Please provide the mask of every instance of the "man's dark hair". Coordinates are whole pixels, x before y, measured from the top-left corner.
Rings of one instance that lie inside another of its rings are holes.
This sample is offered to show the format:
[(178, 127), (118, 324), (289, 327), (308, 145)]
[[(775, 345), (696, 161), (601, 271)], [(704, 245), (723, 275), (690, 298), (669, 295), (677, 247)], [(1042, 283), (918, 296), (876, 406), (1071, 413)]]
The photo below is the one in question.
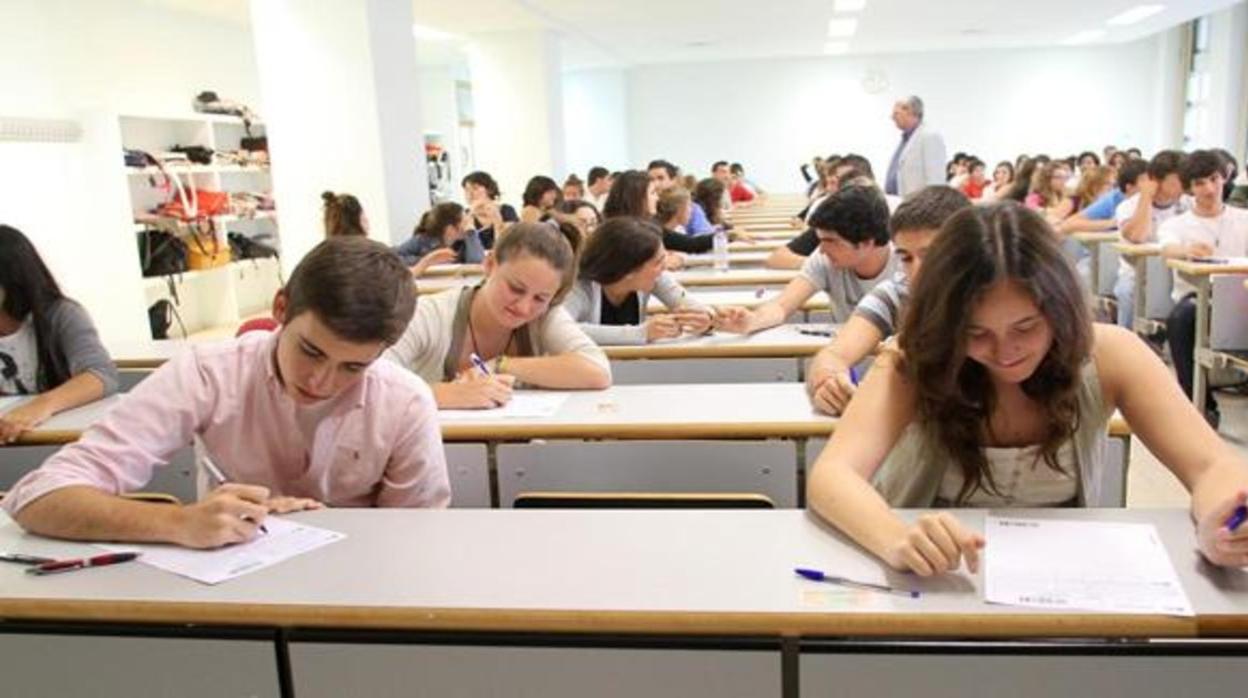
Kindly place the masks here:
[(1192, 182), (1197, 179), (1207, 178), (1215, 174), (1224, 174), (1224, 161), (1217, 153), (1211, 150), (1196, 150), (1186, 156), (1181, 164), (1179, 174), (1185, 189), (1190, 188)]
[(523, 205), (538, 207), (545, 192), (553, 191), (562, 196), (562, 191), (558, 184), (551, 178), (543, 175), (539, 175), (531, 178), (527, 184), (522, 196)]
[(730, 164), (726, 161), (721, 161), (717, 161), (712, 164), (711, 170), (712, 175), (718, 168), (722, 167), (726, 167)]
[(890, 232), (894, 236), (901, 232), (919, 230), (939, 230), (948, 218), (963, 209), (971, 206), (970, 200), (960, 191), (944, 185), (931, 185), (912, 193), (904, 199), (893, 214), (889, 222)]
[(855, 244), (871, 241), (879, 247), (889, 243), (889, 208), (883, 195), (876, 186), (849, 186), (828, 197), (812, 214), (809, 223), (815, 230), (834, 233), (848, 242)]
[(840, 161), (837, 163), (837, 167), (846, 166), (850, 166), (871, 178), (875, 179), (872, 167), (870, 161), (863, 156), (855, 153), (851, 153), (842, 157)]
[(744, 169), (742, 163), (732, 163), (730, 166), (730, 172), (736, 175), (740, 176), (744, 174)]
[(1155, 180), (1160, 181), (1170, 174), (1178, 174), (1183, 162), (1183, 152), (1175, 150), (1164, 150), (1159, 152), (1148, 162), (1147, 169), (1149, 176)]
[(1095, 165), (1101, 165), (1101, 159), (1099, 155), (1092, 151), (1084, 151), (1079, 154), (1077, 158), (1077, 162), (1082, 162), (1083, 159), (1090, 156), (1093, 160)]
[(606, 168), (599, 166), (595, 166), (590, 168), (587, 175), (587, 185), (592, 186), (602, 179), (609, 176), (609, 172)]
[(1147, 171), (1148, 163), (1141, 159), (1137, 158), (1128, 158), (1124, 163), (1118, 173), (1116, 184), (1119, 190), (1125, 193), (1127, 185), (1134, 185), (1143, 174)]
[(397, 341), (408, 325), (414, 312), (417, 297), (410, 271), (389, 247), (363, 236), (337, 236), (326, 239), (311, 250), (297, 265), (283, 291), (287, 303), (285, 319), (287, 323), (305, 311), (314, 311), (318, 320), (342, 340), (360, 343), (379, 341), (389, 346)]
[(679, 175), (679, 168), (669, 161), (662, 159), (657, 159), (651, 161), (647, 166), (646, 170), (649, 171), (657, 168), (661, 168), (665, 170), (669, 178), (674, 179)]

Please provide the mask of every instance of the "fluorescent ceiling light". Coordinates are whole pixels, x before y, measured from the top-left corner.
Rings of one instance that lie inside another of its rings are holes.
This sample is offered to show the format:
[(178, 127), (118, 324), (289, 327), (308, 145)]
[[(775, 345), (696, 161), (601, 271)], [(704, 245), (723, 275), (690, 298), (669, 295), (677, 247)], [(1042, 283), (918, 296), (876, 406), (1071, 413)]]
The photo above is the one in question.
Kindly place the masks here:
[(851, 37), (856, 31), (858, 20), (855, 18), (837, 18), (829, 21), (828, 26), (828, 37)]
[(834, 5), (834, 12), (839, 13), (850, 13), (862, 11), (865, 8), (866, 0), (835, 0)]
[(445, 32), (429, 27), (417, 24), (413, 24), (413, 36), (417, 39), (429, 41), (447, 41), (460, 40), (460, 36)]
[(1112, 18), (1106, 21), (1109, 25), (1120, 26), (1130, 25), (1141, 21), (1159, 13), (1165, 9), (1165, 5), (1155, 4), (1149, 5), (1139, 5)]
[(841, 55), (849, 53), (849, 43), (842, 41), (830, 41), (824, 44), (824, 53), (828, 55)]
[(1105, 30), (1086, 30), (1075, 34), (1062, 41), (1061, 44), (1071, 45), (1084, 44), (1093, 42), (1103, 38), (1108, 34)]

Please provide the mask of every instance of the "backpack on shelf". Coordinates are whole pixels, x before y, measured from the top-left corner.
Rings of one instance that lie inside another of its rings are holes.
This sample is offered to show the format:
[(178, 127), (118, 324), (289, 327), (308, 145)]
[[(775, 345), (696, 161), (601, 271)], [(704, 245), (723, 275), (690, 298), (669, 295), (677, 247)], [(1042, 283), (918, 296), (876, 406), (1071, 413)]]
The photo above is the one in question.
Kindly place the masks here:
[(278, 251), (274, 248), (240, 233), (234, 232), (228, 232), (228, 240), (234, 259), (242, 260), (251, 259), (274, 258), (279, 257)]
[(160, 229), (148, 229), (139, 233), (138, 244), (142, 273), (144, 277), (164, 276), (181, 273), (188, 270), (188, 253), (186, 243), (175, 235)]

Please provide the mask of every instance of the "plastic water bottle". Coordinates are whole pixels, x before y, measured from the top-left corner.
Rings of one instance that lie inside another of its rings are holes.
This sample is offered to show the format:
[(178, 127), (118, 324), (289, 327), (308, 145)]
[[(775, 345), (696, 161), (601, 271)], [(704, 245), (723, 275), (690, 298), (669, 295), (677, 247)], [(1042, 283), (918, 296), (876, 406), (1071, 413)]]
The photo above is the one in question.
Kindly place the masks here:
[(727, 271), (729, 267), (728, 233), (721, 229), (713, 232), (713, 247), (712, 251), (713, 263), (713, 268), (717, 271)]

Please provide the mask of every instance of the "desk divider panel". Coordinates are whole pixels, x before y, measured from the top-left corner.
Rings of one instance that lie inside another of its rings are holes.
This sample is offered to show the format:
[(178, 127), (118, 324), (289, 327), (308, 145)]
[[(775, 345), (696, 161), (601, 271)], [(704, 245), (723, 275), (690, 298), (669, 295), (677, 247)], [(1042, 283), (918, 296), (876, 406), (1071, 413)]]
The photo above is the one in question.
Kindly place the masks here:
[(798, 357), (782, 358), (715, 358), (693, 359), (642, 359), (612, 360), (611, 365), (614, 385), (693, 383), (738, 383), (793, 382), (798, 380)]
[(797, 491), (795, 446), (792, 441), (612, 441), (604, 442), (553, 441), (544, 443), (504, 444), (497, 449), (501, 506), (510, 507), (518, 493), (535, 491), (648, 492), (748, 492), (767, 495), (778, 508), (795, 508)]
[(483, 444), (465, 443), (450, 443), (444, 445), (452, 494), (452, 508), (489, 508), (491, 504), (489, 488), (488, 461), (487, 447)]
[(1173, 271), (1166, 266), (1164, 257), (1152, 256), (1147, 259), (1146, 264), (1145, 294), (1146, 298), (1145, 313), (1147, 318), (1164, 320), (1169, 314), (1174, 305), (1171, 295), (1173, 287)]

